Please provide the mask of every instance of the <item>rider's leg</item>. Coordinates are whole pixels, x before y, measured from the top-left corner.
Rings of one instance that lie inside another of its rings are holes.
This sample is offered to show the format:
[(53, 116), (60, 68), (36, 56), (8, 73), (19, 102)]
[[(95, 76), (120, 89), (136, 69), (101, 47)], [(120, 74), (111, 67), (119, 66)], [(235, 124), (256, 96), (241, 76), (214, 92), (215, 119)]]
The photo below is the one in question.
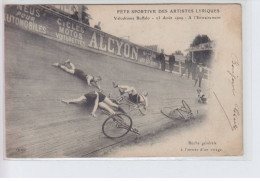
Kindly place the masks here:
[(73, 70), (75, 70), (75, 65), (73, 63), (69, 62), (70, 65)]
[(198, 79), (197, 77), (195, 80), (195, 82), (194, 86), (196, 86)]
[(110, 106), (117, 108), (119, 107), (117, 104), (113, 103), (110, 99), (106, 97), (103, 102), (109, 105)]
[(99, 102), (99, 104), (98, 104), (100, 108), (102, 108), (106, 110), (111, 114), (115, 114), (115, 111), (108, 106), (108, 105), (103, 102)]
[(103, 102), (104, 102), (110, 106), (117, 108), (118, 110), (124, 113), (126, 113), (120, 106), (114, 103), (108, 98), (106, 97)]
[(200, 76), (199, 79), (199, 86), (201, 89), (201, 86), (202, 76)]
[(60, 68), (71, 74), (74, 74), (75, 70), (76, 69), (70, 69), (67, 67), (63, 65), (60, 65)]

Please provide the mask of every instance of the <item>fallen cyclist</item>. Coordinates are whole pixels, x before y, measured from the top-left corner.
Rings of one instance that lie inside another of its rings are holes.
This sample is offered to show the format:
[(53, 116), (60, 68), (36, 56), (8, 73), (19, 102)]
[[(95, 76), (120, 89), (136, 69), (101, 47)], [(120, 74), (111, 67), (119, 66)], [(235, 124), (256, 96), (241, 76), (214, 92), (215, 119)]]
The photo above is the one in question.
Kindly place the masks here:
[(55, 63), (52, 65), (58, 67), (67, 72), (73, 75), (74, 75), (80, 79), (86, 81), (89, 86), (93, 86), (101, 90), (100, 86), (98, 82), (102, 80), (103, 79), (99, 76), (93, 76), (89, 74), (83, 73), (85, 72), (81, 70), (76, 68), (74, 64), (70, 62), (70, 59), (69, 59), (65, 61), (66, 62), (62, 64), (58, 63)]
[(72, 103), (77, 104), (85, 101), (92, 105), (93, 105), (93, 109), (91, 113), (92, 116), (95, 117), (96, 117), (96, 114), (95, 114), (98, 107), (99, 107), (106, 110), (107, 111), (111, 114), (116, 114), (114, 110), (110, 107), (116, 108), (119, 111), (125, 113), (125, 112), (119, 105), (114, 103), (106, 96), (102, 93), (100, 92), (92, 91), (78, 98), (69, 100), (63, 100), (61, 101), (68, 104)]
[(124, 93), (128, 93), (128, 97), (130, 101), (136, 104), (143, 104), (145, 109), (147, 108), (148, 104), (148, 92), (145, 92), (145, 91), (141, 94), (138, 93), (134, 87), (132, 87), (125, 85), (119, 85), (114, 82), (113, 81), (113, 86), (114, 88), (118, 88), (121, 95), (126, 94)]

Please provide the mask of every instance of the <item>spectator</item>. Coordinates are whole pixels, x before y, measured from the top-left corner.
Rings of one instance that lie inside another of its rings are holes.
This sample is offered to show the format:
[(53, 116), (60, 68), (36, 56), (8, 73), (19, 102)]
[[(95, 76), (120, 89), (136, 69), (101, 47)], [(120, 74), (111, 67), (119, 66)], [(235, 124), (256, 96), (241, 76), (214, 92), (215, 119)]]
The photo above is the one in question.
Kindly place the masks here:
[(88, 9), (86, 6), (83, 6), (82, 11), (82, 17), (81, 15), (82, 19), (82, 23), (83, 23), (89, 26), (90, 25), (89, 20), (91, 18), (89, 14), (86, 12)]
[(192, 80), (195, 80), (197, 75), (196, 74), (197, 66), (197, 62), (195, 58), (193, 62), (192, 60), (191, 66)]
[(193, 86), (196, 86), (198, 79), (199, 81), (199, 86), (201, 89), (201, 84), (203, 76), (204, 78), (204, 73), (205, 71), (202, 65), (202, 63), (199, 63), (199, 64), (196, 71), (197, 73), (197, 77), (195, 81), (195, 85)]
[(78, 15), (78, 11), (74, 11), (74, 14), (71, 15), (71, 18), (78, 21), (79, 19)]
[(187, 69), (188, 71), (188, 80), (191, 72), (191, 64), (192, 64), (190, 55), (187, 55), (185, 61), (185, 67), (181, 74), (181, 78), (185, 72), (186, 74)]
[(165, 60), (164, 49), (162, 49), (160, 54), (159, 54), (158, 58), (161, 64), (161, 70), (164, 71), (165, 71)]
[(101, 23), (100, 20), (97, 25), (94, 26), (95, 29), (97, 29), (101, 30), (101, 25), (100, 27)]
[(171, 73), (172, 73), (175, 62), (175, 57), (173, 53), (172, 54), (169, 58), (169, 69)]

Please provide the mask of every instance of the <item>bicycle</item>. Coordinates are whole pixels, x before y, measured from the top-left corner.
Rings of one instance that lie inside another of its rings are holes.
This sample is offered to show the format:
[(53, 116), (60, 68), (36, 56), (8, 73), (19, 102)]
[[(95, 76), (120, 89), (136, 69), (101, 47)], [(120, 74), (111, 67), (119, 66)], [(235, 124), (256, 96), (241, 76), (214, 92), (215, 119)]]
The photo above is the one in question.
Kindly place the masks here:
[(128, 96), (123, 96), (115, 97), (113, 98), (110, 94), (109, 97), (111, 100), (119, 105), (127, 108), (128, 112), (129, 113), (133, 111), (137, 111), (136, 110), (140, 112), (143, 116), (146, 115), (146, 111), (147, 111), (146, 107), (146, 103), (145, 102), (139, 103), (135, 103), (129, 100)]
[(183, 120), (185, 121), (190, 120), (195, 118), (188, 104), (183, 100), (182, 101), (182, 106), (174, 109), (171, 107), (165, 107), (161, 109), (161, 113), (167, 117), (174, 120), (176, 119), (177, 120)]
[(135, 133), (135, 134), (140, 135), (139, 131), (137, 129), (132, 127), (133, 125), (132, 118), (128, 115), (124, 113), (118, 113), (111, 115), (108, 111), (104, 110), (102, 110), (102, 112), (109, 116), (103, 123), (102, 127), (102, 131), (105, 136), (112, 139), (119, 138), (124, 136), (130, 132), (128, 131)]

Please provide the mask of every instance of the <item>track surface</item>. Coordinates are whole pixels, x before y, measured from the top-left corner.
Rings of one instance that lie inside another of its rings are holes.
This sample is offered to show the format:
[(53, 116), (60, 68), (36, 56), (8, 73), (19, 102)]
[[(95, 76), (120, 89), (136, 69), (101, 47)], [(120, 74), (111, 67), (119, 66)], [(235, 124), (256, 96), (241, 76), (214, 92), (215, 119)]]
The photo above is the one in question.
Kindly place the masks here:
[[(162, 115), (159, 110), (163, 107), (179, 105), (184, 98), (190, 105), (196, 105), (196, 90), (193, 86), (194, 82), (186, 78), (182, 78), (175, 74), (166, 73), (159, 70), (128, 62), (107, 56), (83, 50), (56, 42), (24, 31), (12, 28), (6, 27), (5, 57), (6, 101), (6, 145), (7, 157), (18, 158), (25, 158), (29, 157), (40, 158), (69, 157), (92, 157), (98, 155), (97, 151), (110, 147), (136, 141), (140, 137), (151, 136), (171, 127), (176, 123)], [(149, 109), (146, 116), (142, 116), (137, 113), (132, 115), (134, 127), (138, 128), (142, 135), (138, 137), (131, 133), (120, 139), (112, 140), (105, 137), (102, 133), (102, 124), (106, 117), (98, 110), (96, 119), (90, 116), (91, 107), (85, 104), (77, 105), (67, 105), (59, 101), (60, 98), (69, 99), (76, 98), (94, 89), (77, 78), (51, 65), (55, 62), (62, 62), (69, 57), (73, 63), (79, 68), (93, 75), (101, 75), (103, 78), (101, 85), (106, 94), (118, 95), (118, 91), (112, 87), (112, 81), (133, 86), (140, 91), (147, 90), (149, 93)]]

